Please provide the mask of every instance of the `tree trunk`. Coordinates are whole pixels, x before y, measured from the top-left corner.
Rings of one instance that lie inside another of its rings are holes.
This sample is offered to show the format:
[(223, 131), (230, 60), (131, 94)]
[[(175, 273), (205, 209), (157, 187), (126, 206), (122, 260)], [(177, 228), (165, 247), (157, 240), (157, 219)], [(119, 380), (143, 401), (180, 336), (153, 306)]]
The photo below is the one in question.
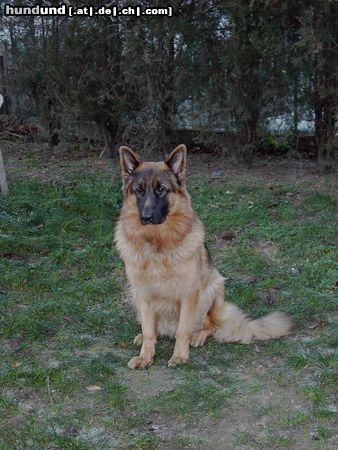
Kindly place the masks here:
[(314, 45), (314, 91), (313, 95), (315, 116), (315, 137), (318, 155), (318, 168), (321, 173), (328, 173), (333, 169), (335, 157), (335, 136), (337, 88), (337, 50), (334, 38), (337, 29), (335, 18), (337, 15), (337, 2), (320, 2), (319, 0), (315, 2), (312, 12), (315, 19), (311, 26), (317, 25), (312, 32), (315, 38)]
[(48, 116), (49, 136), (48, 141), (50, 149), (57, 146), (58, 145), (60, 141), (59, 132), (61, 128), (61, 121), (55, 110), (54, 102), (51, 98), (48, 101)]
[(299, 82), (298, 75), (296, 75), (294, 79), (294, 83), (293, 88), (294, 88), (293, 95), (293, 132), (295, 141), (296, 141), (298, 134), (298, 124), (299, 120), (298, 107), (298, 88)]
[(321, 173), (329, 173), (332, 169), (334, 165), (335, 155), (335, 128), (336, 120), (335, 99), (337, 82), (335, 70), (331, 70), (330, 61), (326, 60), (322, 50), (318, 55), (316, 69), (314, 100), (315, 122), (315, 139), (317, 148), (318, 162), (318, 168)]
[(168, 145), (170, 145), (172, 128), (173, 103), (174, 77), (174, 38), (171, 36), (164, 36), (163, 40), (159, 47), (160, 52), (159, 83), (159, 127), (159, 146), (164, 150), (168, 150)]
[(8, 187), (6, 179), (6, 175), (5, 168), (2, 155), (1, 148), (0, 150), (0, 183), (1, 191), (4, 196), (7, 196), (8, 194)]
[(248, 168), (252, 168), (254, 156), (254, 151), (256, 147), (257, 136), (257, 132), (258, 118), (253, 118), (245, 120), (243, 127), (244, 140), (242, 140), (243, 143), (241, 147), (241, 153), (243, 161), (247, 166)]
[(319, 171), (322, 173), (329, 173), (332, 169), (335, 157), (335, 147), (334, 143), (335, 133), (335, 120), (336, 122), (334, 107), (330, 101), (330, 99), (325, 99), (324, 101), (318, 102), (315, 106), (315, 137), (318, 155), (318, 159)]
[(104, 142), (104, 150), (103, 154), (106, 154), (107, 156), (112, 158), (115, 154), (114, 148), (116, 144), (116, 139), (118, 131), (118, 122), (113, 122), (106, 117), (100, 115), (100, 116), (95, 119), (96, 123), (102, 135)]

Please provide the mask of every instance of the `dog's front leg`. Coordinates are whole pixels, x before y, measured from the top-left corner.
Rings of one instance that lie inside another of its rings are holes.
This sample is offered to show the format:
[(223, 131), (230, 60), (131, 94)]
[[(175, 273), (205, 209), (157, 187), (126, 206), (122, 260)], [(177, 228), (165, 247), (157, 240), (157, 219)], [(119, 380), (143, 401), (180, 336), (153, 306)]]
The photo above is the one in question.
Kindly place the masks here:
[(131, 359), (128, 364), (128, 367), (132, 369), (142, 369), (147, 367), (151, 365), (155, 354), (156, 334), (156, 321), (155, 312), (150, 308), (148, 303), (143, 300), (137, 299), (137, 307), (141, 323), (142, 333), (142, 337), (143, 337), (141, 350), (139, 356)]
[(172, 356), (168, 363), (168, 366), (171, 367), (187, 362), (189, 358), (189, 348), (193, 329), (195, 324), (198, 306), (199, 295), (199, 291), (195, 290), (190, 296), (183, 298), (181, 302), (180, 309), (179, 321), (176, 334), (176, 341), (173, 355)]

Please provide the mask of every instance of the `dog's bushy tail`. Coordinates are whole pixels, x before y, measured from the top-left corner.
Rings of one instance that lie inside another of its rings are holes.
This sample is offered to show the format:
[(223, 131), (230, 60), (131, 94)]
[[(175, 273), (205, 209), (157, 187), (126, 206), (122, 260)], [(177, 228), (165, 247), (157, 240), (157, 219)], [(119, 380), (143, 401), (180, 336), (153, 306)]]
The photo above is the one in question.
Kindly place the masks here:
[(235, 305), (227, 302), (225, 302), (221, 312), (219, 310), (218, 319), (220, 324), (214, 334), (215, 340), (221, 343), (228, 342), (241, 342), (247, 344), (257, 340), (267, 340), (273, 338), (278, 338), (288, 334), (292, 327), (292, 320), (290, 316), (285, 313), (279, 312), (273, 312), (257, 319), (252, 319), (249, 317)]

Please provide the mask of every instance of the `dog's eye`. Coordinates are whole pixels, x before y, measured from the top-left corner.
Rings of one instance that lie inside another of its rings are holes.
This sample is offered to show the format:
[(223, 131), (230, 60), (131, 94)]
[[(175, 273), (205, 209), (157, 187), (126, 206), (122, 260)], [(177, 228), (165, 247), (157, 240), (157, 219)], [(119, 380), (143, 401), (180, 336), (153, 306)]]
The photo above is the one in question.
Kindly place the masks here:
[(166, 190), (164, 186), (159, 186), (157, 189), (158, 194), (163, 194)]
[(144, 191), (141, 186), (137, 186), (139, 187), (136, 187), (135, 192), (138, 194), (143, 195), (144, 193)]

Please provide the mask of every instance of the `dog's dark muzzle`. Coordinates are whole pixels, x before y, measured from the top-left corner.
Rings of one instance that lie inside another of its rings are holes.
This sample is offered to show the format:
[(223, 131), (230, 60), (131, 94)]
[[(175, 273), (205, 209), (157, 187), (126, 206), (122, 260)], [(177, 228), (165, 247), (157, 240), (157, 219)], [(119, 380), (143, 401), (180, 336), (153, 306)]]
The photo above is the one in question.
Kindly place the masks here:
[(165, 219), (165, 217), (161, 218), (157, 218), (156, 216), (151, 215), (141, 214), (140, 219), (142, 225), (153, 224), (155, 225), (163, 223)]
[(141, 217), (140, 217), (142, 225), (150, 224), (153, 223), (153, 218), (154, 220), (153, 214), (147, 213), (141, 213)]
[(138, 205), (140, 217), (140, 221), (142, 225), (152, 224), (157, 225), (161, 224), (165, 221), (168, 211), (167, 199), (160, 198), (151, 192), (143, 196), (139, 201)]

